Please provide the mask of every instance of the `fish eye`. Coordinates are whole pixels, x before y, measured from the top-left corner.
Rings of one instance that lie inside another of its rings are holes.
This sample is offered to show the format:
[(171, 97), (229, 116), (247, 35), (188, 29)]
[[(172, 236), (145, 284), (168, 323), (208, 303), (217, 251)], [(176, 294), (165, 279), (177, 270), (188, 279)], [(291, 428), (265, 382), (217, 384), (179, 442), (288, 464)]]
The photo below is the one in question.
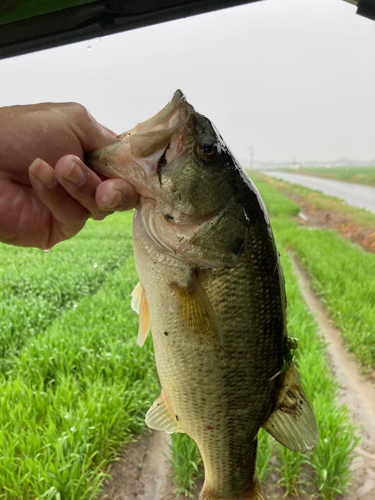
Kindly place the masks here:
[(198, 143), (197, 151), (200, 157), (205, 160), (210, 160), (214, 159), (217, 155), (218, 151), (217, 143), (210, 139), (204, 139)]

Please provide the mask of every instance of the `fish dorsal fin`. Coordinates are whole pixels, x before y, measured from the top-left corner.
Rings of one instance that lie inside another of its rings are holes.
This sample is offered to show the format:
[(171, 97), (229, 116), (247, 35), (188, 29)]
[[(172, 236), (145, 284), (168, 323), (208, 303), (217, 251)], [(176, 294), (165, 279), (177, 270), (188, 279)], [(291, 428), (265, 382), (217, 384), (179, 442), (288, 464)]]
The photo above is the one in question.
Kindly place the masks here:
[(145, 420), (147, 425), (152, 429), (163, 431), (169, 433), (180, 432), (180, 433), (184, 432), (180, 426), (176, 418), (168, 408), (163, 393), (155, 401), (148, 411)]
[(310, 450), (318, 444), (319, 434), (316, 421), (307, 398), (303, 390), (297, 371), (292, 363), (285, 375), (284, 383), (279, 395), (275, 408), (262, 427), (278, 441), (287, 448), (294, 451), (301, 451)]
[(178, 301), (180, 320), (185, 327), (185, 331), (191, 341), (201, 344), (222, 344), (222, 335), (216, 315), (211, 303), (197, 277), (192, 273), (186, 285), (182, 287), (179, 283), (170, 285), (175, 289)]
[(133, 310), (139, 314), (139, 324), (137, 340), (137, 344), (142, 347), (147, 337), (151, 325), (149, 311), (147, 303), (145, 291), (139, 282), (134, 289), (132, 293), (132, 297), (131, 306)]

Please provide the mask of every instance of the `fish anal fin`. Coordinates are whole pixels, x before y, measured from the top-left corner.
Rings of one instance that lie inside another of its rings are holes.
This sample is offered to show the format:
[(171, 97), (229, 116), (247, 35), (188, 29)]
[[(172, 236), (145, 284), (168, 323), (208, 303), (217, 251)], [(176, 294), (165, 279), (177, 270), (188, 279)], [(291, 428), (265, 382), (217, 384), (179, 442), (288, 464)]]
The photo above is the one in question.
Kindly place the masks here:
[(278, 441), (287, 448), (294, 451), (303, 451), (310, 450), (318, 444), (319, 434), (316, 421), (310, 405), (302, 387), (297, 371), (292, 363), (285, 375), (283, 387), (281, 389), (275, 408), (262, 427)]
[(197, 277), (192, 273), (186, 285), (181, 285), (177, 283), (171, 283), (171, 287), (175, 290), (179, 306), (180, 321), (185, 325), (185, 330), (190, 337), (190, 340), (197, 343), (209, 345), (222, 343), (222, 336), (219, 324), (215, 312), (211, 303)]
[(172, 414), (166, 403), (163, 393), (155, 401), (148, 411), (145, 420), (147, 425), (152, 429), (163, 431), (169, 433), (180, 432), (180, 433), (184, 432), (178, 422), (176, 416)]
[(132, 299), (131, 306), (133, 310), (139, 314), (139, 324), (137, 340), (137, 344), (142, 347), (146, 339), (151, 326), (150, 316), (146, 298), (145, 291), (139, 282), (134, 289), (132, 293)]

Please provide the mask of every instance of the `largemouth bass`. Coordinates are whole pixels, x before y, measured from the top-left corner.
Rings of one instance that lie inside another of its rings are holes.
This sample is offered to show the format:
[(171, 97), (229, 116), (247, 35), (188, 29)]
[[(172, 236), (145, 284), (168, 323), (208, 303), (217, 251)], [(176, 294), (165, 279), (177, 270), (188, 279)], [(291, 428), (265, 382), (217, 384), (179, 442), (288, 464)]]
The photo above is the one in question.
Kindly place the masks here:
[(214, 125), (187, 102), (181, 91), (177, 91), (169, 104), (156, 116), (121, 135), (118, 143), (90, 154), (87, 160), (91, 168), (107, 177), (126, 179), (134, 185), (141, 197), (134, 214), (133, 229), (135, 261), (140, 282), (133, 292), (132, 306), (139, 314), (138, 344), (142, 345), (151, 326), (158, 374), (162, 389), (161, 395), (147, 413), (146, 422), (151, 428), (170, 432), (185, 432), (198, 444), (206, 475), (200, 498), (221, 500), (264, 499), (256, 474), (257, 435), (261, 426), (285, 446), (293, 450), (311, 449), (319, 441), (315, 419), (291, 359), (295, 341), (287, 337), (285, 313), (286, 303), (283, 277), (278, 255), (266, 210), (256, 188), (238, 164)]

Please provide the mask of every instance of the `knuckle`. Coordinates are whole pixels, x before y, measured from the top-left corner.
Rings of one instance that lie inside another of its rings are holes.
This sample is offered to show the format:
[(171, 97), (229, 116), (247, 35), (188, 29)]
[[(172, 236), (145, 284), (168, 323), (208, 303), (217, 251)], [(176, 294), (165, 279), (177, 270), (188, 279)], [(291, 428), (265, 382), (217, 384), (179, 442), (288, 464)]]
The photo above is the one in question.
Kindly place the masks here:
[(69, 102), (71, 103), (67, 103), (67, 107), (70, 112), (75, 119), (78, 120), (86, 120), (90, 118), (91, 116), (89, 112), (86, 107), (79, 103), (75, 102)]

